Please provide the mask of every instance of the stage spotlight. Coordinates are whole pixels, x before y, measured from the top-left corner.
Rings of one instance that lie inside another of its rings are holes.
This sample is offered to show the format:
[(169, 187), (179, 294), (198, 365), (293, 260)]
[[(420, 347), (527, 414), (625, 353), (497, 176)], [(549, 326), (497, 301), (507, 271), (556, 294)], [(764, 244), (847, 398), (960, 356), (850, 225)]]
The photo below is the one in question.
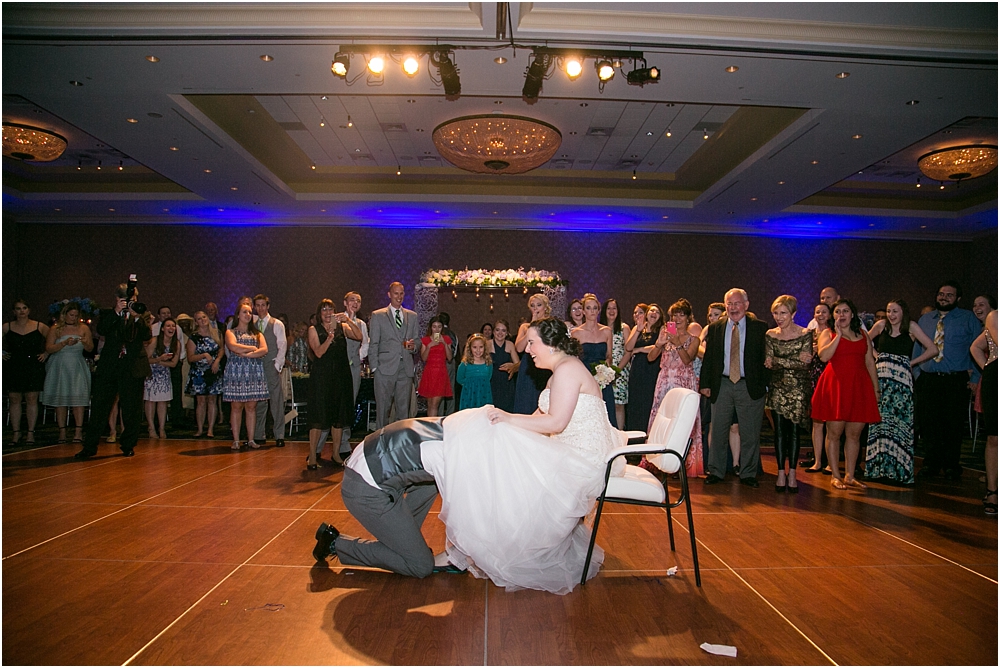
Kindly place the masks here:
[(457, 100), (461, 93), (461, 84), (458, 70), (450, 59), (447, 52), (440, 51), (431, 54), (431, 63), (438, 68), (439, 73), (445, 92), (445, 99), (452, 101)]
[(583, 68), (582, 64), (579, 58), (571, 55), (566, 61), (564, 67), (566, 73), (569, 79), (572, 81), (578, 78), (582, 72)]
[(615, 70), (611, 62), (607, 60), (598, 60), (595, 65), (595, 68), (600, 81), (605, 82), (609, 81), (615, 76)]
[(550, 56), (547, 54), (535, 54), (533, 61), (526, 70), (525, 77), (525, 82), (522, 91), (522, 95), (525, 102), (532, 104), (536, 101), (542, 89), (542, 85), (550, 63)]
[(416, 75), (419, 69), (419, 62), (417, 58), (411, 55), (406, 57), (403, 62), (402, 67), (403, 71), (408, 77), (412, 77)]
[(349, 70), (349, 55), (338, 51), (332, 63), (331, 70), (334, 75), (345, 79)]
[(368, 68), (371, 73), (376, 75), (380, 75), (384, 72), (385, 62), (383, 56), (373, 56), (369, 59)]
[(633, 70), (627, 74), (627, 83), (630, 85), (637, 85), (641, 87), (647, 84), (658, 83), (660, 79), (660, 69), (656, 67), (650, 67)]

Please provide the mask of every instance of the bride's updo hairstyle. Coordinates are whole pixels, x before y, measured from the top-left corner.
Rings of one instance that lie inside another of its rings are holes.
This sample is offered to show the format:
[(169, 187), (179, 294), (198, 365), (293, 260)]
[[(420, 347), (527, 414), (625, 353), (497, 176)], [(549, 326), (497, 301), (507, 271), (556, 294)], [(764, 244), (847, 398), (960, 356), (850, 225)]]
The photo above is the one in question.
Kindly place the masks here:
[(562, 351), (566, 354), (579, 357), (582, 353), (582, 344), (576, 339), (571, 337), (564, 322), (554, 317), (547, 317), (530, 322), (530, 327), (538, 331), (542, 344)]

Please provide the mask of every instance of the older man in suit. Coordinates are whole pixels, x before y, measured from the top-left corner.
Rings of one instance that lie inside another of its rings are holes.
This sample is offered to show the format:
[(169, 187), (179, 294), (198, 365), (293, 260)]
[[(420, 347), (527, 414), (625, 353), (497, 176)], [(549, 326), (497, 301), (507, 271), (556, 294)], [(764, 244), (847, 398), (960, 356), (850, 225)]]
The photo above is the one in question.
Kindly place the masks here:
[(400, 282), (393, 282), (389, 287), (388, 295), (390, 302), (388, 306), (373, 312), (369, 325), (369, 365), (374, 375), (374, 386), (376, 402), (377, 427), (382, 428), (389, 423), (390, 410), (395, 404), (395, 419), (411, 418), (410, 408), (413, 395), (414, 363), (413, 354), (420, 335), (418, 317), (414, 311), (401, 307), (406, 290)]
[(747, 314), (749, 302), (746, 292), (739, 288), (733, 288), (724, 295), (727, 317), (709, 325), (706, 337), (706, 347), (700, 379), (701, 392), (712, 401), (712, 440), (709, 451), (709, 474), (704, 483), (709, 485), (721, 482), (725, 478), (729, 431), (735, 414), (739, 427), (742, 446), (740, 460), (740, 483), (752, 487), (759, 487), (756, 478), (759, 467), (759, 443), (769, 371), (765, 368), (765, 340), (767, 325)]

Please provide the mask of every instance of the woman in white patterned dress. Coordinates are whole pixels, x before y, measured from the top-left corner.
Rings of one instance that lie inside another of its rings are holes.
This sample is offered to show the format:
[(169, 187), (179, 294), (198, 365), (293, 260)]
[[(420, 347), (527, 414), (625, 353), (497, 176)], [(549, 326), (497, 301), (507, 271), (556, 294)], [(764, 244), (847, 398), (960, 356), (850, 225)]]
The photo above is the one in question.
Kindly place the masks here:
[(243, 413), (246, 415), (247, 446), (254, 449), (261, 447), (254, 441), (257, 401), (267, 400), (269, 396), (262, 359), (267, 352), (267, 345), (263, 335), (253, 323), (251, 306), (246, 303), (241, 303), (239, 312), (231, 328), (227, 330), (225, 337), (229, 358), (225, 371), (223, 400), (231, 403), (231, 426), (234, 440), (232, 450), (240, 450), (241, 446), (239, 438)]
[(148, 436), (152, 439), (157, 438), (154, 419), (154, 413), (159, 421), (159, 438), (166, 439), (165, 429), (167, 406), (173, 396), (170, 371), (179, 361), (179, 345), (176, 323), (171, 317), (161, 322), (160, 333), (148, 343), (146, 351), (151, 367), (152, 375), (146, 378), (144, 385), (145, 414), (148, 426)]
[(609, 327), (613, 330), (612, 363), (620, 369), (615, 379), (613, 386), (616, 416), (618, 428), (624, 428), (625, 422), (625, 410), (628, 400), (629, 363), (631, 358), (631, 353), (626, 350), (625, 343), (629, 338), (631, 331), (628, 325), (621, 320), (619, 308), (616, 300), (612, 298), (605, 301), (602, 308), (600, 323)]

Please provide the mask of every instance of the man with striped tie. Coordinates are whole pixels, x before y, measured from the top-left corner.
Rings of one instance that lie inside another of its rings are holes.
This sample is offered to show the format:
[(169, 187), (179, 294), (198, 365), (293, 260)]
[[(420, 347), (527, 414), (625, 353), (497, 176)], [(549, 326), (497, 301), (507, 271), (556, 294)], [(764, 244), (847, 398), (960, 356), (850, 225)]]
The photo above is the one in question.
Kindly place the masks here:
[(400, 282), (393, 282), (389, 287), (388, 295), (390, 302), (388, 306), (373, 312), (369, 326), (369, 364), (374, 376), (374, 387), (376, 403), (377, 427), (382, 428), (389, 423), (390, 409), (395, 405), (395, 419), (411, 418), (410, 410), (413, 393), (414, 365), (413, 354), (420, 335), (418, 317), (414, 311), (404, 308), (402, 304), (405, 294), (405, 287)]

